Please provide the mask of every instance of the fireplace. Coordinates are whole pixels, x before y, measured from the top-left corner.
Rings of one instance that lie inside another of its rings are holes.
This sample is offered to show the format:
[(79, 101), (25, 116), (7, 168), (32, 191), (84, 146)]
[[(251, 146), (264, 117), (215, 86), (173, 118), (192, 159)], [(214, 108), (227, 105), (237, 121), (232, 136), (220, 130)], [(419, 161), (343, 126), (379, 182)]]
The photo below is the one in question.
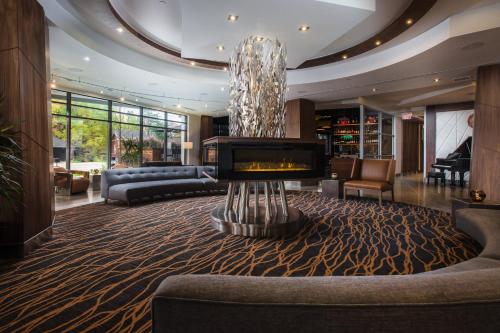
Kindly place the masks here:
[(272, 138), (237, 137), (214, 137), (203, 141), (203, 164), (216, 166), (216, 178), (223, 180), (263, 181), (268, 180), (294, 180), (312, 178), (319, 178), (324, 176), (324, 142), (320, 140), (284, 139)]

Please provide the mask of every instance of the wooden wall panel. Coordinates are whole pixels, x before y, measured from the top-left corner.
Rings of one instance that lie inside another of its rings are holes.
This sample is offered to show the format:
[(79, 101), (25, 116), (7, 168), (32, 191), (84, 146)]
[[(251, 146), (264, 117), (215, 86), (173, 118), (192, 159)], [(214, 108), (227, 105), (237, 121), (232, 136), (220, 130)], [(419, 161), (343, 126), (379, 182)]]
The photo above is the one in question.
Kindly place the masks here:
[(18, 211), (14, 214), (3, 209), (3, 214), (0, 218), (0, 244), (2, 256), (9, 255), (23, 256), (42, 236), (50, 235), (54, 212), (54, 200), (52, 184), (51, 163), (52, 158), (48, 86), (47, 77), (47, 55), (48, 37), (43, 8), (34, 0), (2, 0), (0, 7), (0, 23), (3, 35), (8, 36), (8, 41), (0, 42), (1, 47), (11, 46), (0, 50), (0, 69), (2, 74), (0, 78), (0, 120), (12, 124), (19, 133), (17, 139), (23, 150), (23, 159), (29, 164), (21, 180), (23, 188), (23, 204), (18, 205)]
[(420, 137), (420, 125), (418, 122), (407, 120), (403, 120), (403, 146), (402, 171), (403, 173), (408, 172), (420, 172), (420, 161), (419, 157), (421, 152)]
[(500, 93), (500, 64), (495, 65), (480, 67), (477, 74), (476, 96), (474, 122), (473, 135), (473, 147), (470, 182), (470, 187), (484, 190), (489, 200), (500, 201)]
[(425, 134), (425, 166), (424, 170), (427, 172), (432, 169), (431, 164), (435, 163), (436, 157), (436, 111), (432, 109), (427, 109), (425, 115), (425, 122), (424, 126)]
[(286, 137), (291, 138), (314, 139), (316, 138), (316, 131), (315, 108), (314, 102), (304, 99), (297, 99), (286, 102)]

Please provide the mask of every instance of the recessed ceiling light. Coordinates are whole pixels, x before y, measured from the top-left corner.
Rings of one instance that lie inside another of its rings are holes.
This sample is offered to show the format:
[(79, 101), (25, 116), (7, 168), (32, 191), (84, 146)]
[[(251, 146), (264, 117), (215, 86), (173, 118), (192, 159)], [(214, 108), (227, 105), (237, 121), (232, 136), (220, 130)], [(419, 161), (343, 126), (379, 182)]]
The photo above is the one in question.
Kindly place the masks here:
[(257, 36), (256, 39), (256, 41), (261, 42), (264, 40), (264, 37), (260, 36)]
[(308, 25), (302, 25), (299, 27), (299, 31), (304, 32), (308, 31), (310, 28)]
[(405, 23), (406, 23), (407, 27), (408, 26), (412, 25), (414, 21), (413, 20), (412, 18), (408, 18)]
[(372, 88), (372, 92), (376, 92), (378, 90), (376, 88)]
[(346, 55), (345, 53), (343, 56), (342, 54), (342, 59), (347, 59), (348, 57), (347, 53)]
[(378, 46), (382, 44), (381, 40), (376, 40), (375, 43), (376, 46)]
[(88, 62), (89, 60), (90, 62), (90, 58), (87, 56), (86, 55), (83, 59), (83, 60)]
[(56, 88), (56, 84), (54, 82), (50, 84), (50, 86), (52, 89)]
[(102, 90), (100, 90), (99, 93), (102, 94), (105, 92)]
[(230, 14), (229, 16), (228, 14), (227, 20), (231, 22), (233, 22), (237, 21), (239, 17), (238, 15)]
[(137, 102), (140, 100), (137, 98), (134, 100)]
[(219, 45), (215, 48), (219, 51), (223, 51), (224, 50), (224, 46), (223, 45)]
[(124, 97), (120, 97), (120, 101), (123, 101), (121, 102), (125, 101), (125, 98)]
[(56, 83), (56, 80), (54, 79), (52, 79), (52, 83)]
[(221, 87), (220, 90), (223, 91), (226, 89), (223, 87)]
[(205, 104), (204, 107), (207, 108), (208, 108), (208, 104)]
[(181, 104), (177, 104), (176, 106), (177, 108), (181, 108), (183, 106)]
[(435, 79), (434, 77), (434, 82), (437, 83), (441, 80), (437, 77)]
[(116, 30), (118, 33), (123, 33), (124, 29), (121, 27), (117, 27)]
[(226, 71), (229, 69), (227, 67), (223, 67), (223, 70)]
[(191, 66), (195, 66), (197, 64), (193, 61), (191, 61), (190, 64)]

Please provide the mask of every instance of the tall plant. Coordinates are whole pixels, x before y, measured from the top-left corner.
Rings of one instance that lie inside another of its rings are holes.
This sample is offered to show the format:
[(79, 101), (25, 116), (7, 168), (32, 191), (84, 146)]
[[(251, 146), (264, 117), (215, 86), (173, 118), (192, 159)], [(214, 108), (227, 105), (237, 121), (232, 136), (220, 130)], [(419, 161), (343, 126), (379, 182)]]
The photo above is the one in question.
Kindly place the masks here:
[(0, 125), (0, 201), (4, 202), (12, 207), (16, 207), (16, 205), (21, 199), (22, 186), (19, 180), (27, 163), (21, 159), (21, 148), (14, 139), (16, 133), (12, 130), (12, 126), (2, 124), (4, 125)]
[(121, 139), (121, 143), (124, 149), (124, 153), (121, 156), (121, 161), (126, 164), (130, 166), (136, 166), (138, 165), (140, 161), (141, 147), (139, 143), (136, 139), (130, 138), (126, 139)]

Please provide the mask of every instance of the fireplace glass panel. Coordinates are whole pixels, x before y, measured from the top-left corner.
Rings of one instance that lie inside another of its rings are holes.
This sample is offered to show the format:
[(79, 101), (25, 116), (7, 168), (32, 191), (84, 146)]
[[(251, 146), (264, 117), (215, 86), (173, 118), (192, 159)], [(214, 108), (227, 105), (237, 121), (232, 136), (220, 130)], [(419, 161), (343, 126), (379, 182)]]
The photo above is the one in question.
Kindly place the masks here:
[(282, 172), (305, 171), (313, 170), (314, 165), (313, 164), (314, 153), (310, 150), (288, 150), (266, 149), (233, 149), (233, 170), (243, 172)]

